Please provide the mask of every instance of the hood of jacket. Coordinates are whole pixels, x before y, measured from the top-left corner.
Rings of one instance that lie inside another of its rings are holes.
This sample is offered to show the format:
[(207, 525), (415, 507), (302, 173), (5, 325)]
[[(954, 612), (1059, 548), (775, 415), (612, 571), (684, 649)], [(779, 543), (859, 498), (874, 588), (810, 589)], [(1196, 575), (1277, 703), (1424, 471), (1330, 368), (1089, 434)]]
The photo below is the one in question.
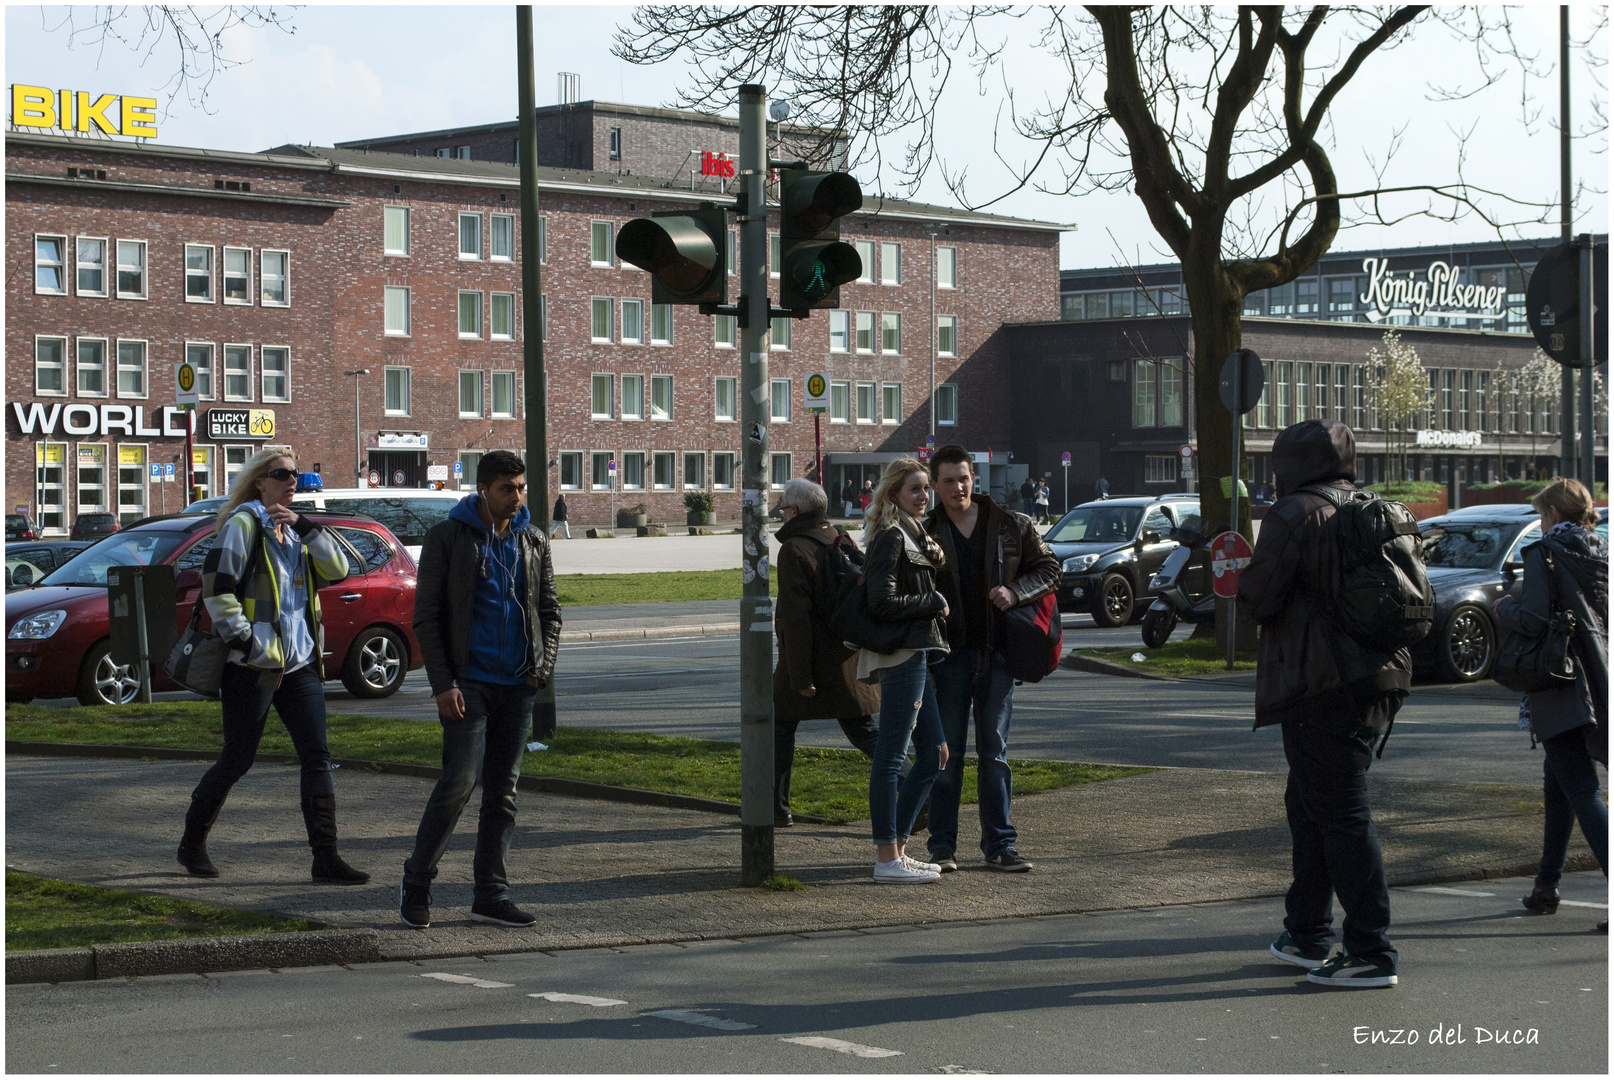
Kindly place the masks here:
[(782, 543), (794, 537), (829, 527), (826, 513), (819, 511), (809, 513), (799, 513), (779, 528), (774, 535), (776, 542)]
[[(484, 532), (490, 532), (491, 528), (480, 516), (480, 494), (472, 493), (461, 499), (450, 512), (449, 517)], [(511, 523), (511, 530), (516, 531), (527, 529), (532, 516), (524, 503), (518, 509)]]
[(1578, 528), (1554, 528), (1540, 543), (1551, 549), (1558, 564), (1575, 578), (1594, 610), (1603, 611), (1607, 608), (1608, 547), (1606, 541), (1592, 529)]
[(1356, 477), (1356, 456), (1353, 431), (1338, 419), (1309, 419), (1291, 426), (1279, 433), (1273, 443), (1272, 462), (1279, 496), (1290, 494), (1303, 486), (1341, 479), (1354, 481)]

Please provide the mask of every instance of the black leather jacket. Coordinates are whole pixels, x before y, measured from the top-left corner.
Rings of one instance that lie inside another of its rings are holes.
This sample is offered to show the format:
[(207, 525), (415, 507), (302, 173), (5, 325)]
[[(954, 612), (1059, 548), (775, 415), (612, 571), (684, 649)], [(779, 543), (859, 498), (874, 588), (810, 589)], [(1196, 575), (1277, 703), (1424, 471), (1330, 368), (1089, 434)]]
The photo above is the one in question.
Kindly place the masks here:
[[(476, 529), (450, 517), (429, 529), (424, 538), (419, 565), (413, 623), (433, 696), (455, 687), (459, 676), (469, 665), (471, 626), (479, 562)], [(532, 669), (540, 685), (546, 685), (552, 675), (557, 657), (562, 621), (548, 539), (541, 527), (531, 525), (517, 534), (524, 566), (526, 610), (529, 630), (533, 651)]]
[(883, 530), (870, 541), (866, 565), (870, 615), (882, 621), (908, 623), (908, 630), (897, 648), (903, 649), (948, 651), (945, 622), (940, 614), (946, 606), (946, 599), (937, 588), (936, 567), (922, 554), (907, 549), (901, 533), (902, 525)]

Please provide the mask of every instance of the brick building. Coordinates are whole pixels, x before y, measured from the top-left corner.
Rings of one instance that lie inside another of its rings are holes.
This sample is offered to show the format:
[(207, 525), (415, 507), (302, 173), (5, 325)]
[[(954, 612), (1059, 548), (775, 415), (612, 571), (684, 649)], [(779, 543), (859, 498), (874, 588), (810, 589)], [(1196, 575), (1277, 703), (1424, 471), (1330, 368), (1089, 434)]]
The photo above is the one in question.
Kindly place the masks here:
[[(80, 511), (113, 510), (126, 520), (183, 504), (182, 484), (150, 482), (150, 465), (182, 464), (184, 419), (172, 410), (174, 365), (189, 358), (203, 375), (194, 459), (200, 488), (215, 495), (257, 446), (289, 444), (334, 487), (373, 472), (382, 486), (425, 484), (432, 466), (463, 465), (467, 485), (482, 452), (524, 448), (522, 334), (544, 323), (552, 487), (567, 493), (574, 522), (604, 522), (611, 506), (644, 503), (658, 520), (681, 520), (684, 490), (711, 490), (722, 517), (738, 515), (738, 334), (730, 321), (650, 304), (649, 276), (615, 258), (614, 235), (626, 220), (720, 196), (716, 185), (581, 168), (540, 168), (545, 319), (522, 311), (518, 170), (511, 163), (338, 148), (282, 147), (263, 153), (237, 153), (11, 131), (7, 145), (7, 277), (7, 510), (24, 506), (49, 533), (64, 531)], [(1006, 324), (1058, 317), (1057, 225), (868, 197), (863, 211), (844, 220), (843, 237), (865, 253), (866, 280), (841, 288), (842, 310), (773, 326), (769, 475), (778, 483), (812, 469), (814, 425), (802, 406), (804, 376), (821, 370), (831, 377), (832, 406), (822, 425), (826, 479), (835, 487), (922, 443), (930, 425), (933, 341), (939, 440), (993, 448), (997, 463), (1011, 450)]]

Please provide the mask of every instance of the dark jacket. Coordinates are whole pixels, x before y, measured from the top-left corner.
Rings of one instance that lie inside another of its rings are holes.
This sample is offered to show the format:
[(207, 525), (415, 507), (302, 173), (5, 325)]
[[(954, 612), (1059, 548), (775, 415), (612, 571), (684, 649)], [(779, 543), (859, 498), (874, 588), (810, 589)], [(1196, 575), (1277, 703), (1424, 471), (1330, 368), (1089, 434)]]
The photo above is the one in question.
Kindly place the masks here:
[[(451, 517), (429, 529), (423, 541), (419, 563), (413, 625), (420, 644), (425, 669), (434, 696), (456, 686), (469, 664), (473, 609), (481, 559), (482, 532)], [(524, 569), (523, 593), (532, 652), (531, 669), (539, 685), (548, 684), (556, 662), (562, 622), (548, 540), (543, 530), (531, 524), (517, 533)]]
[(942, 613), (947, 601), (937, 587), (937, 566), (923, 554), (905, 550), (902, 531), (907, 526), (895, 525), (875, 535), (869, 542), (866, 566), (869, 615), (885, 622), (901, 622), (909, 624), (907, 633), (898, 645), (898, 649), (949, 651)]
[[(986, 528), (985, 558), (976, 579), (986, 583), (988, 590), (1003, 583), (1016, 595), (1016, 606), (1031, 603), (1057, 590), (1062, 570), (1058, 559), (1048, 547), (1028, 516), (1008, 510), (978, 491), (971, 496), (979, 511), (976, 528)], [(951, 642), (964, 641), (964, 612), (958, 568), (959, 555), (952, 541), (945, 509), (938, 505), (925, 518), (925, 529), (941, 545), (947, 561), (939, 577), (939, 587), (950, 607), (945, 626)], [(1001, 619), (994, 615), (991, 621), (990, 648), (995, 649), (1001, 644)]]
[[(775, 565), (778, 583), (774, 622), (779, 645), (778, 663), (774, 675), (774, 719), (789, 722), (817, 719), (852, 719), (877, 713), (881, 704), (879, 686), (857, 681), (857, 653), (847, 648), (829, 628), (825, 576), (826, 549), (842, 534), (822, 514), (799, 514), (776, 532), (780, 546)], [(804, 698), (798, 691), (815, 686), (816, 695)], [(841, 544), (855, 547), (847, 535)]]
[(551, 518), (551, 522), (562, 522), (568, 520), (568, 514), (567, 505), (563, 495), (557, 497), (553, 507)]
[(1280, 496), (1263, 519), (1251, 562), (1239, 577), (1238, 606), (1240, 613), (1260, 625), (1255, 707), (1257, 727), (1297, 720), (1311, 721), (1346, 734), (1357, 730), (1368, 715), (1382, 716), (1386, 697), (1403, 696), (1410, 689), (1411, 657), (1407, 649), (1386, 653), (1366, 649), (1336, 627), (1329, 613), (1340, 582), (1334, 504), (1322, 495), (1298, 490), (1305, 485), (1326, 485), (1350, 491), (1355, 474), (1354, 437), (1348, 426), (1336, 420), (1310, 420), (1283, 430), (1274, 441), (1273, 460)]
[[(1608, 724), (1608, 689), (1606, 628), (1608, 556), (1606, 544), (1590, 529), (1554, 530), (1546, 538), (1525, 548), (1522, 598), (1504, 596), (1495, 610), (1502, 629), (1534, 637), (1544, 634), (1553, 611), (1571, 611), (1577, 622), (1571, 644), (1577, 675), (1575, 686), (1529, 694), (1530, 725), (1536, 736), (1544, 740), (1588, 724)], [(1554, 571), (1548, 572), (1546, 552), (1551, 551)]]

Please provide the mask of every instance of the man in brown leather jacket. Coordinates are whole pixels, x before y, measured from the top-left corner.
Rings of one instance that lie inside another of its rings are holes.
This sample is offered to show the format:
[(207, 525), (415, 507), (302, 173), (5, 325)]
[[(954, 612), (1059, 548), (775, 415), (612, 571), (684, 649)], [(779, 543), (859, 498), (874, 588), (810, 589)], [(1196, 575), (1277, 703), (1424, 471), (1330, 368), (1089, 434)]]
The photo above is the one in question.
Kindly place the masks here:
[(1001, 621), (995, 612), (1035, 601), (1057, 588), (1061, 566), (1028, 517), (1006, 510), (985, 494), (974, 490), (973, 463), (964, 447), (951, 443), (936, 449), (928, 463), (939, 503), (925, 518), (926, 530), (942, 545), (946, 562), (937, 582), (950, 607), (947, 619), (948, 657), (933, 669), (938, 704), (950, 757), (931, 792), (928, 847), (931, 861), (947, 872), (958, 869), (955, 857), (965, 747), (971, 710), (975, 719), (981, 847), (988, 870), (1026, 872), (1034, 865), (1016, 852), (1017, 833), (1010, 820), (1012, 780), (1006, 757), (1014, 681), (996, 650), (1000, 643)]

